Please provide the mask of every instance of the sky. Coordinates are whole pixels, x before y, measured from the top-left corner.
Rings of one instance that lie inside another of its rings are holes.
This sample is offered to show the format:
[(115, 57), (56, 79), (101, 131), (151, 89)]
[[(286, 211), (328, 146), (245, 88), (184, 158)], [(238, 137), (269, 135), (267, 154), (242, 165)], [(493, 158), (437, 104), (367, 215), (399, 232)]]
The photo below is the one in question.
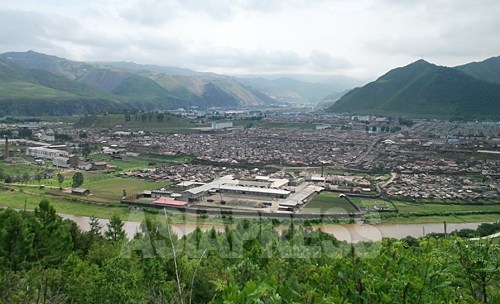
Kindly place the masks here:
[(393, 68), (406, 65), (419, 59), (446, 66), (455, 66), (500, 55), (500, 1), (495, 0), (98, 0), (3, 0), (0, 9), (0, 52), (31, 50), (80, 61), (132, 61), (138, 63), (183, 67), (203, 71), (234, 75), (312, 74), (317, 75), (341, 75), (364, 80), (374, 79)]

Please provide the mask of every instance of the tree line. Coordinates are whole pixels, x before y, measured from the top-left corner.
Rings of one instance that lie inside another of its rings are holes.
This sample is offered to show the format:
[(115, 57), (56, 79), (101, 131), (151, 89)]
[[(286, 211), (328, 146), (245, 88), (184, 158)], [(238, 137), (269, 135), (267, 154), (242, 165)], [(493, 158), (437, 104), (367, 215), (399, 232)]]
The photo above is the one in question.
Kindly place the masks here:
[[(258, 220), (237, 219), (221, 233), (212, 228), (206, 231), (197, 228), (187, 236), (177, 237), (168, 221), (168, 215), (146, 217), (141, 224), (141, 229), (130, 239), (126, 238), (123, 221), (116, 215), (104, 226), (96, 217), (89, 220), (90, 231), (82, 231), (73, 221), (61, 219), (48, 201), (42, 200), (34, 212), (0, 209), (0, 303), (497, 303), (500, 299), (500, 249), (497, 241), (489, 239), (475, 241), (454, 235), (416, 239), (409, 237), (401, 240), (387, 239), (377, 242), (351, 244), (340, 241), (318, 229), (291, 221), (287, 229), (279, 233), (271, 222), (260, 224)], [(485, 227), (481, 233), (497, 228)]]

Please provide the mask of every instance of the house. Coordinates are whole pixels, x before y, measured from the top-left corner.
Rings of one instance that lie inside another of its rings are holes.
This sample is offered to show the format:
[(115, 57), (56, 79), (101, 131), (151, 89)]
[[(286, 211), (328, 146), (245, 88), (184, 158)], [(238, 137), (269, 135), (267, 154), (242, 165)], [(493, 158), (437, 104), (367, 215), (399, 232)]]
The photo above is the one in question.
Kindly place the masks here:
[(52, 161), (53, 166), (61, 168), (70, 168), (70, 160), (68, 157), (56, 156), (58, 157), (54, 157)]
[(92, 166), (92, 170), (103, 170), (107, 169), (107, 163), (105, 162), (94, 162)]
[(88, 162), (79, 162), (77, 168), (81, 170), (88, 171), (92, 169), (92, 164)]

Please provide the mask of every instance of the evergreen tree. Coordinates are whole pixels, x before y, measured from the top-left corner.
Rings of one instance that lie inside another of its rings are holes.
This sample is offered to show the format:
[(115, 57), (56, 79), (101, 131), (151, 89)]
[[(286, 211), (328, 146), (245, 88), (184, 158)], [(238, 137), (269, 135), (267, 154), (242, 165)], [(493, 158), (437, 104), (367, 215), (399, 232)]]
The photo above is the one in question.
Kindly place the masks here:
[(114, 214), (111, 218), (108, 224), (106, 225), (107, 229), (104, 233), (106, 238), (107, 238), (114, 241), (121, 240), (125, 238), (125, 232), (123, 228), (124, 224), (124, 223), (118, 215)]
[(93, 216), (91, 216), (89, 221), (90, 229), (89, 233), (92, 235), (96, 236), (100, 236), (101, 235), (101, 231), (103, 227), (99, 221), (99, 219)]

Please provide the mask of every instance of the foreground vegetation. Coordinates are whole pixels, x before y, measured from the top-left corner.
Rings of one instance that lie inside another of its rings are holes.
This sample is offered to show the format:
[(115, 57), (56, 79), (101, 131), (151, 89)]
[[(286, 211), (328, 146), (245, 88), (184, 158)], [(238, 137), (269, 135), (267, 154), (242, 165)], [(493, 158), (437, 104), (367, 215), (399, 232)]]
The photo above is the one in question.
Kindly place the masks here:
[[(130, 240), (125, 239), (122, 220), (116, 215), (104, 228), (96, 219), (91, 219), (89, 232), (82, 232), (73, 221), (61, 219), (48, 201), (43, 200), (33, 213), (8, 209), (0, 210), (0, 302), (5, 303), (436, 303), (497, 303), (500, 299), (500, 248), (496, 240), (484, 239), (474, 241), (456, 236), (438, 236), (421, 239), (407, 238), (400, 241), (389, 239), (374, 243), (348, 244), (318, 230), (293, 224), (280, 234), (270, 224), (256, 225), (248, 220), (237, 221), (234, 229), (228, 228), (223, 232), (197, 230), (180, 239), (170, 229), (167, 217), (146, 218), (140, 231)], [(477, 231), (467, 231), (466, 236), (495, 231), (499, 228), (499, 224), (483, 226)]]

